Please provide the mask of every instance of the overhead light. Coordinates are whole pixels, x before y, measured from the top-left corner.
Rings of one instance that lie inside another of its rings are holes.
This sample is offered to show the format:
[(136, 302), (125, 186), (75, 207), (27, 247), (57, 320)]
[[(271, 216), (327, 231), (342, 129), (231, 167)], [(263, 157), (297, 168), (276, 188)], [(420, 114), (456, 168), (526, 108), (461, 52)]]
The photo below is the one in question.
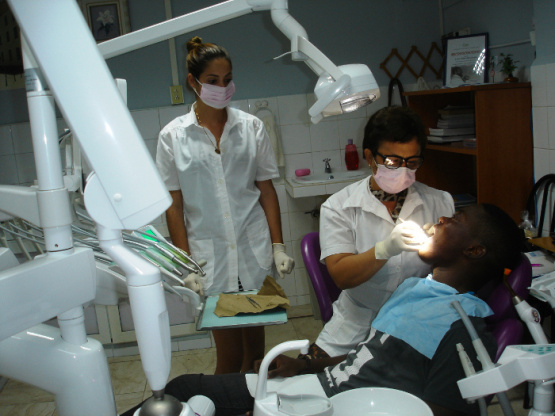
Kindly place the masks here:
[(367, 66), (362, 64), (353, 64), (337, 66), (313, 44), (309, 41), (306, 30), (289, 14), (287, 0), (227, 0), (227, 1), (135, 31), (113, 39), (100, 43), (98, 47), (102, 55), (107, 58), (122, 54), (214, 24), (256, 11), (270, 10), (273, 23), (291, 42), (291, 57), (293, 61), (303, 61), (319, 78), (314, 91), (318, 100), (309, 110), (312, 122), (317, 123), (324, 117), (336, 115), (353, 111), (373, 102), (380, 97), (379, 89), (373, 74)]
[(343, 74), (336, 80), (327, 73), (323, 73), (319, 78), (314, 90), (316, 97), (316, 102), (309, 110), (312, 122), (317, 123), (324, 117), (342, 114), (354, 111), (377, 100), (380, 96), (379, 88), (373, 74), (367, 66), (362, 64), (350, 64), (337, 67)]

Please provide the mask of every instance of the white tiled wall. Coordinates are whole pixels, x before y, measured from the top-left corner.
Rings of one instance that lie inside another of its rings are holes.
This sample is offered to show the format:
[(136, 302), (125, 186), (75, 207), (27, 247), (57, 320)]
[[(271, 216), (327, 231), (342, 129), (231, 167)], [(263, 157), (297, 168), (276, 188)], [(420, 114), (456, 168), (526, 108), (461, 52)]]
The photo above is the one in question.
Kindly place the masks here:
[(555, 62), (545, 65), (532, 66), (531, 71), (532, 93), (533, 117), (534, 161), (534, 175), (536, 180), (540, 178), (546, 174), (555, 172)]
[[(308, 109), (314, 100), (313, 94), (301, 94), (231, 102), (232, 106), (254, 114), (263, 105), (267, 105), (274, 115), (281, 137), (285, 163), (285, 177), (293, 176), (295, 169), (308, 168), (313, 172), (323, 172), (324, 166), (323, 158), (330, 158), (331, 170), (345, 170), (344, 151), (348, 139), (353, 139), (362, 158), (362, 140), (364, 127), (369, 115), (385, 105), (387, 99), (383, 98), (372, 105), (347, 115), (327, 118), (314, 126), (309, 120)], [(288, 253), (294, 257), (296, 265), (294, 272), (278, 282), (283, 286), (293, 305), (309, 304), (308, 279), (300, 251), (300, 241), (305, 234), (318, 229), (318, 220), (305, 213), (319, 207), (326, 197), (310, 197), (293, 199), (286, 192), (283, 178), (274, 181), (280, 204), (283, 234)], [(0, 184), (27, 185), (32, 184), (36, 177), (29, 123), (0, 126)], [(174, 106), (133, 111), (131, 113), (143, 137), (151, 156), (155, 156), (158, 131), (171, 120), (189, 110), (189, 105)], [(165, 220), (162, 215), (154, 224), (162, 227)], [(60, 134), (66, 126), (63, 120), (58, 120)]]
[[(533, 115), (534, 177), (535, 181), (550, 173), (555, 173), (555, 63), (540, 65), (531, 66), (532, 100)], [(552, 212), (547, 212), (547, 218), (551, 218)], [(553, 200), (549, 206), (553, 208)]]

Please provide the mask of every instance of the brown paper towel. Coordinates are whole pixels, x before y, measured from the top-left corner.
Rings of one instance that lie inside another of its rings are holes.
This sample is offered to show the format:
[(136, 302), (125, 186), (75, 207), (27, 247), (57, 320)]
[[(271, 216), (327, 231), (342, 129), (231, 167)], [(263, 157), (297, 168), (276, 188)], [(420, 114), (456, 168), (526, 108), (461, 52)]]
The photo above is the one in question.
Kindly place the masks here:
[[(258, 313), (278, 307), (286, 309), (290, 307), (290, 303), (282, 288), (279, 285), (271, 276), (267, 276), (262, 287), (256, 295), (236, 294), (220, 294), (214, 313), (220, 317), (225, 317), (234, 316), (239, 313)], [(249, 297), (253, 302), (249, 301)]]

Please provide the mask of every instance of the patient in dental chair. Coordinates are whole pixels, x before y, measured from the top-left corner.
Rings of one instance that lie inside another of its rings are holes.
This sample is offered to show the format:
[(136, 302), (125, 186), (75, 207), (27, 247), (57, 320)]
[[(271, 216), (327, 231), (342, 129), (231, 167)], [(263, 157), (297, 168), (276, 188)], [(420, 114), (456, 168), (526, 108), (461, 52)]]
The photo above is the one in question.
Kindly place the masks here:
[[(450, 303), (457, 300), (468, 315), (491, 356), (495, 354), (495, 340), (487, 331), (483, 319), (492, 313), (486, 303), (473, 294), (484, 286), (501, 279), (505, 268), (512, 269), (519, 258), (523, 242), (522, 232), (505, 212), (493, 205), (482, 204), (463, 208), (451, 218), (441, 217), (435, 228), (435, 234), (419, 249), (419, 256), (433, 267), (432, 274), (426, 278), (410, 278), (401, 284), (382, 308), (373, 322), (370, 336), (345, 356), (308, 359), (292, 358), (282, 355), (277, 357), (268, 373), (273, 382), (267, 387), (279, 391), (303, 377), (303, 388), (296, 387), (298, 393), (315, 392), (329, 397), (348, 390), (363, 387), (385, 387), (406, 391), (424, 400), (436, 415), (468, 415), (479, 414), (477, 404), (469, 404), (461, 397), (456, 381), (465, 377), (455, 346), (462, 343), (477, 372), (481, 369), (468, 334), (458, 314)], [(165, 392), (184, 402), (199, 394), (209, 397), (216, 405), (216, 416), (248, 414), (253, 409), (257, 378), (256, 374), (199, 375), (181, 375), (169, 382)], [(131, 416), (136, 408), (128, 411), (122, 416)]]

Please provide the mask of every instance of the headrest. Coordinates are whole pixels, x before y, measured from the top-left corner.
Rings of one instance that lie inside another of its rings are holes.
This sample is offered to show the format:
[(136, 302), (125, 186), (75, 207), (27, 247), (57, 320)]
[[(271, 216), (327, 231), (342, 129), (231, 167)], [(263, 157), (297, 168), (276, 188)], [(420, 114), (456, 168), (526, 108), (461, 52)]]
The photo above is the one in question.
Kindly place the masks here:
[[(490, 323), (499, 321), (499, 320), (511, 317), (518, 318), (517, 314), (511, 299), (511, 294), (502, 282), (495, 287), (491, 293), (484, 298), (495, 314), (486, 320)], [(511, 273), (507, 277), (507, 281), (517, 295), (524, 300), (528, 297), (529, 290), (532, 280), (532, 268), (530, 263), (525, 254), (521, 253), (521, 259), (519, 263)]]

